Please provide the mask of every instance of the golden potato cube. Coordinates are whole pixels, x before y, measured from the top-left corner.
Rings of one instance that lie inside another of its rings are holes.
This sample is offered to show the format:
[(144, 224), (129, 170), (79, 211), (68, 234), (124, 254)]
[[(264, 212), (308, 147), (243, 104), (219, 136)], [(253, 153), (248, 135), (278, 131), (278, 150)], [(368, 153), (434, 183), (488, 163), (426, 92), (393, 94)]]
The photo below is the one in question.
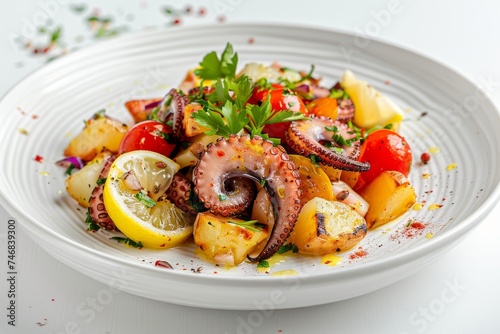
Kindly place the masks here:
[(173, 159), (181, 168), (188, 166), (194, 166), (198, 161), (198, 157), (200, 153), (204, 151), (209, 144), (214, 142), (221, 136), (215, 135), (200, 134), (188, 139), (191, 143), (188, 148), (180, 151)]
[(90, 198), (94, 189), (97, 185), (97, 181), (105, 164), (106, 161), (111, 154), (109, 151), (104, 151), (97, 155), (93, 160), (88, 163), (81, 169), (70, 175), (65, 181), (66, 189), (69, 195), (78, 202), (81, 207), (88, 208), (90, 205)]
[(189, 103), (184, 109), (183, 128), (184, 126), (186, 137), (192, 137), (203, 133), (209, 129), (205, 127), (201, 126), (196, 122), (192, 116), (193, 113), (197, 111), (202, 109), (201, 105), (197, 103)]
[(397, 218), (409, 210), (416, 201), (416, 194), (408, 179), (401, 173), (397, 171), (384, 171), (369, 184), (360, 195), (368, 202), (370, 206), (365, 217), (368, 228), (377, 228)]
[(86, 126), (75, 138), (73, 138), (63, 153), (67, 156), (75, 156), (87, 161), (91, 160), (105, 148), (114, 153), (118, 152), (121, 141), (128, 130), (128, 126), (116, 120), (106, 117), (101, 117), (87, 121)]
[(222, 217), (206, 212), (198, 213), (194, 226), (193, 234), (195, 243), (207, 258), (219, 265), (235, 266), (246, 260), (244, 259), (256, 249), (257, 245), (268, 238), (268, 230), (254, 224), (249, 224), (243, 220), (231, 217)]
[(188, 166), (194, 166), (196, 165), (198, 161), (198, 157), (194, 154), (189, 149), (185, 149), (176, 154), (176, 155), (172, 160), (177, 163), (180, 167), (180, 169), (181, 169)]
[(364, 218), (348, 205), (337, 201), (330, 201), (317, 197), (311, 200), (304, 205), (299, 214), (298, 220), (287, 242), (292, 243), (297, 246), (300, 253), (312, 255), (323, 255), (347, 250), (351, 248), (364, 238), (367, 232), (367, 228)]

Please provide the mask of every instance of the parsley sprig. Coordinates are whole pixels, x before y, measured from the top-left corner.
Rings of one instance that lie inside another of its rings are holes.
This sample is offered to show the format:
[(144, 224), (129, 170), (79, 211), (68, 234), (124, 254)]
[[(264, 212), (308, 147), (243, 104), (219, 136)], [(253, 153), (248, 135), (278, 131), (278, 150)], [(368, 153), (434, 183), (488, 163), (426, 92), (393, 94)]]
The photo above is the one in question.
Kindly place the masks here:
[(300, 112), (294, 112), (289, 110), (276, 112), (273, 112), (271, 107), (269, 96), (260, 106), (249, 104), (246, 107), (246, 112), (249, 116), (248, 123), (244, 128), (249, 131), (252, 137), (255, 136), (260, 136), (266, 139), (273, 141), (274, 144), (279, 144), (279, 139), (275, 138), (271, 138), (266, 134), (261, 133), (266, 125), (284, 122), (289, 122), (308, 119)]
[(229, 137), (230, 134), (237, 133), (242, 130), (248, 121), (246, 117), (246, 113), (243, 111), (239, 111), (236, 106), (231, 101), (227, 100), (224, 105), (220, 108), (210, 103), (202, 109), (192, 114), (195, 121), (200, 125), (209, 128), (205, 133), (209, 135), (215, 135), (215, 134), (226, 137)]
[(101, 228), (100, 227), (92, 218), (89, 211), (86, 212), (86, 216), (85, 223), (88, 225), (87, 230), (88, 231), (97, 231)]
[[(276, 145), (280, 143), (279, 139), (270, 137), (262, 132), (266, 125), (276, 123), (307, 119), (302, 113), (288, 110), (273, 112), (268, 98), (260, 106), (247, 103), (254, 89), (255, 85), (248, 76), (243, 75), (236, 78), (236, 72), (238, 60), (238, 54), (234, 52), (232, 45), (229, 42), (219, 58), (215, 51), (206, 55), (200, 63), (200, 67), (194, 73), (202, 79), (201, 87), (204, 80), (214, 80), (213, 92), (205, 96), (201, 94), (192, 98), (204, 107), (191, 115), (200, 126), (208, 128), (205, 133), (209, 135), (219, 135), (227, 138), (232, 134), (237, 134), (244, 130), (248, 131), (252, 137), (257, 136), (270, 140)], [(306, 77), (311, 75), (313, 68)]]
[(296, 253), (299, 251), (297, 246), (296, 245), (291, 243), (287, 243), (279, 247), (278, 251), (277, 252), (278, 254), (282, 254), (286, 253), (290, 251), (295, 254)]
[(220, 59), (218, 58), (217, 53), (213, 51), (204, 56), (203, 60), (200, 63), (200, 68), (195, 70), (195, 74), (199, 77), (204, 80), (215, 80), (228, 77), (230, 78), (234, 78), (236, 74), (236, 70), (238, 61), (238, 55), (234, 52), (233, 47), (230, 43), (227, 43), (226, 47), (222, 53)]

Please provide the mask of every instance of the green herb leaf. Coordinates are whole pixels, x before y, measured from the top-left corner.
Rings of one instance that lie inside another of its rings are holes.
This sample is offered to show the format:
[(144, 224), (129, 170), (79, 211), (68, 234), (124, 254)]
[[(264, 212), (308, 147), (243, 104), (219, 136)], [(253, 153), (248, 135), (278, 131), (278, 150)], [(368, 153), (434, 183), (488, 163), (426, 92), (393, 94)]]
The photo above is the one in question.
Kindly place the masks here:
[(101, 109), (95, 113), (93, 117), (97, 119), (106, 117), (105, 115), (106, 111), (105, 109)]
[(51, 34), (51, 35), (50, 39), (51, 43), (56, 43), (58, 42), (60, 38), (62, 33), (62, 29), (61, 27), (57, 27)]
[(259, 87), (261, 89), (270, 89), (272, 87), (271, 82), (269, 82), (266, 78), (262, 78), (255, 82), (254, 86)]
[(247, 75), (243, 75), (238, 78), (231, 84), (229, 88), (234, 92), (234, 102), (240, 111), (245, 108), (246, 103), (252, 94), (253, 92), (253, 82)]
[(203, 212), (208, 210), (200, 200), (198, 196), (194, 190), (194, 183), (193, 185), (192, 183), (191, 188), (189, 195), (189, 199), (188, 202), (193, 209), (197, 212)]
[(141, 242), (139, 241), (137, 242), (127, 237), (111, 237), (110, 240), (115, 240), (119, 242), (120, 243), (128, 244), (129, 245), (136, 248), (142, 248), (143, 246)]
[(331, 98), (338, 99), (349, 99), (349, 96), (346, 91), (342, 89), (338, 89), (332, 88), (330, 91), (329, 97)]
[(221, 63), (220, 65), (221, 71), (225, 77), (229, 77), (233, 78), (236, 76), (236, 72), (238, 60), (238, 55), (234, 52), (233, 47), (230, 43), (227, 43), (226, 47), (221, 56)]
[(281, 246), (280, 247), (277, 252), (279, 254), (283, 254), (287, 252), (292, 251), (292, 253), (296, 253), (298, 252), (298, 248), (295, 244), (289, 243)]
[(244, 228), (250, 231), (254, 232), (258, 232), (262, 230), (263, 226), (263, 224), (261, 224), (256, 220), (252, 220), (240, 222), (234, 221), (229, 220), (228, 223), (236, 225)]
[[(338, 145), (342, 147), (343, 146), (348, 146), (348, 147), (352, 145), (352, 143), (358, 140), (357, 136), (350, 139), (345, 139), (339, 132), (338, 134), (339, 130), (338, 127), (334, 126), (328, 127), (328, 126), (324, 128), (326, 131), (330, 131), (334, 133), (332, 137), (333, 142)], [(352, 132), (353, 135), (356, 132)]]
[[(291, 81), (287, 79), (281, 78), (279, 79), (279, 83), (292, 90), (294, 90), (297, 86), (297, 85), (306, 80), (311, 79), (315, 68), (315, 64), (311, 64), (311, 68), (309, 72), (305, 75), (295, 70), (284, 67), (281, 67), (281, 71), (286, 72), (286, 71), (290, 71), (301, 74), (301, 78), (295, 81)], [(284, 92), (285, 94), (289, 92)]]
[(70, 7), (72, 11), (78, 14), (79, 14), (86, 10), (86, 4), (79, 4), (81, 5), (73, 4), (75, 5), (71, 5), (71, 7)]
[(227, 100), (223, 107), (220, 110), (221, 114), (223, 115), (226, 120), (229, 132), (235, 134), (241, 131), (248, 122), (246, 110), (239, 110), (238, 107), (229, 100)]
[(318, 156), (314, 154), (310, 154), (312, 155), (309, 155), (309, 159), (312, 161), (313, 165), (318, 166), (319, 166), (319, 162), (321, 161), (321, 158)]
[(142, 202), (145, 206), (149, 208), (153, 208), (156, 204), (156, 202), (151, 198), (147, 195), (141, 191), (135, 195), (135, 196), (138, 200)]
[(266, 124), (271, 124), (283, 122), (290, 122), (300, 120), (305, 120), (309, 119), (308, 117), (304, 116), (305, 115), (300, 112), (284, 111), (279, 111), (274, 114), (271, 118), (266, 121)]
[[(266, 134), (262, 134), (262, 131), (265, 125), (277, 123), (282, 122), (290, 122), (298, 120), (304, 120), (308, 118), (299, 112), (295, 113), (291, 111), (282, 111), (274, 112), (272, 111), (269, 97), (259, 106), (257, 105), (247, 104), (246, 109), (246, 113), (250, 116), (246, 129), (250, 132), (253, 137), (257, 135), (262, 137), (265, 139), (271, 139)], [(275, 139), (275, 140), (279, 143), (279, 139)]]
[(75, 165), (74, 164), (70, 164), (67, 169), (66, 168), (65, 174), (70, 175), (71, 175), (73, 170), (75, 169)]
[(100, 226), (94, 222), (94, 221), (90, 215), (90, 213), (87, 209), (85, 222), (88, 226), (87, 230), (90, 231), (98, 231), (100, 228)]
[(262, 260), (257, 264), (257, 268), (269, 268), (270, 266), (269, 262), (264, 260)]
[(208, 135), (215, 135), (215, 134), (223, 136), (227, 138), (231, 133), (228, 127), (225, 123), (220, 113), (216, 111), (208, 110), (204, 108), (204, 109), (197, 111), (192, 114), (193, 119), (200, 125), (210, 129), (204, 132)]
[(315, 65), (313, 64), (311, 64), (311, 68), (309, 72), (304, 76), (302, 77), (300, 81), (302, 81), (307, 80), (312, 78), (313, 73), (315, 69)]
[(99, 186), (105, 184), (106, 180), (106, 178), (99, 178), (96, 182), (97, 185)]
[(246, 109), (247, 114), (250, 116), (250, 121), (247, 126), (247, 130), (250, 131), (252, 136), (259, 135), (262, 131), (267, 119), (269, 119), (272, 115), (270, 102), (269, 101), (270, 99), (268, 98), (260, 105), (247, 104)]
[(164, 9), (163, 7), (163, 13), (169, 15), (177, 15), (181, 14), (177, 11), (169, 7), (165, 7)]
[(235, 53), (231, 44), (227, 43), (225, 50), (221, 53), (221, 58), (219, 59), (216, 52), (213, 51), (204, 56), (203, 60), (199, 63), (201, 68), (195, 70), (195, 74), (201, 78), (205, 80), (214, 80), (221, 79), (226, 77), (233, 78), (236, 76), (236, 70), (238, 61), (238, 57), (237, 53)]

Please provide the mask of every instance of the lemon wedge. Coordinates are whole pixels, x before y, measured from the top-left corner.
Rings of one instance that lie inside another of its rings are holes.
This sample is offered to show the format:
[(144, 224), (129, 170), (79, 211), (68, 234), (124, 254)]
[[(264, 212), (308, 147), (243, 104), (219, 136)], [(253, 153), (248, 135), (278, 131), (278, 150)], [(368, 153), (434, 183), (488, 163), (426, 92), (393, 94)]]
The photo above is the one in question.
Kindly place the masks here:
[(171, 183), (173, 176), (180, 168), (177, 164), (163, 155), (150, 151), (139, 150), (122, 154), (114, 162), (111, 167), (105, 184), (103, 196), (104, 204), (109, 215), (119, 230), (132, 240), (136, 242), (141, 242), (144, 247), (166, 249), (180, 244), (192, 235), (193, 226), (193, 219), (162, 196)]
[(381, 93), (367, 82), (356, 78), (352, 71), (346, 70), (342, 78), (340, 83), (352, 100), (356, 108), (353, 121), (356, 126), (363, 128), (368, 129), (378, 125), (383, 126), (389, 124), (393, 125), (393, 130), (397, 131), (403, 118), (403, 110), (389, 98)]

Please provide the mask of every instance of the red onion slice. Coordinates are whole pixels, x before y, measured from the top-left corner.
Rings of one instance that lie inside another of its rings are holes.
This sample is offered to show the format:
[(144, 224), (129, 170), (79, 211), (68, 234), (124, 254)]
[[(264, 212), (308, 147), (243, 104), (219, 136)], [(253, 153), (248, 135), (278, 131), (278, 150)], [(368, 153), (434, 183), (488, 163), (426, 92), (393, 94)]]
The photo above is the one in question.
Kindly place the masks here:
[(146, 110), (155, 108), (163, 101), (159, 100), (158, 101), (152, 102), (148, 104), (146, 104), (144, 108), (146, 109)]
[(56, 165), (59, 166), (66, 168), (68, 168), (72, 165), (75, 167), (73, 168), (79, 169), (83, 168), (84, 164), (82, 160), (78, 157), (72, 156), (73, 157), (68, 157), (60, 160), (56, 162)]

